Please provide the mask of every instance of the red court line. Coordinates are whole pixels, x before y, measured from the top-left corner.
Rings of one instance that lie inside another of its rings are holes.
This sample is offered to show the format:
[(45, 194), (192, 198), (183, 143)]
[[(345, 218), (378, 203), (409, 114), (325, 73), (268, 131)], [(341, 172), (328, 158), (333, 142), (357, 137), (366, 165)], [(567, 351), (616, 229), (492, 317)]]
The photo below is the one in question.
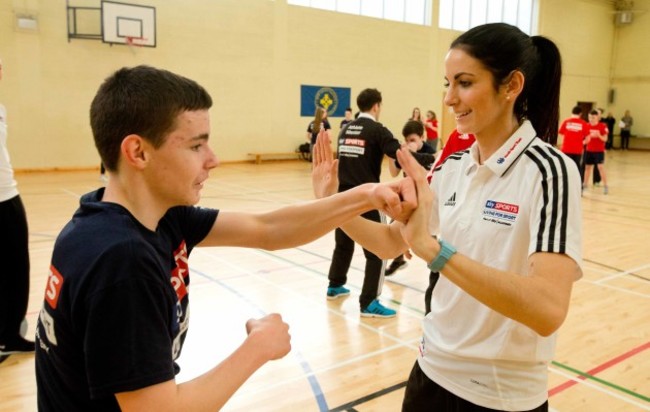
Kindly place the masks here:
[[(645, 350), (650, 348), (650, 342), (646, 342), (638, 347), (631, 350), (604, 363), (586, 372), (589, 375), (594, 375), (619, 363)], [(573, 380), (570, 380), (549, 390), (548, 395), (550, 397), (555, 395), (579, 383)], [(586, 376), (579, 375), (576, 379), (587, 380)]]

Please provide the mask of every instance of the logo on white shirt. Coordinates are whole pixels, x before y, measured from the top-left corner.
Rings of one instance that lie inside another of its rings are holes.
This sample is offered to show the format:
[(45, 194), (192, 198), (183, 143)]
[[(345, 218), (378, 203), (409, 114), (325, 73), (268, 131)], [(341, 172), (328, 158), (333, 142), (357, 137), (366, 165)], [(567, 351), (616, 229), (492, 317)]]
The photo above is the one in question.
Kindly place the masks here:
[(456, 203), (456, 192), (454, 192), (452, 196), (444, 203), (444, 206), (449, 206), (454, 207)]
[(491, 200), (487, 200), (483, 212), (483, 220), (484, 220), (503, 225), (510, 226), (515, 222), (518, 215), (519, 209), (518, 205)]

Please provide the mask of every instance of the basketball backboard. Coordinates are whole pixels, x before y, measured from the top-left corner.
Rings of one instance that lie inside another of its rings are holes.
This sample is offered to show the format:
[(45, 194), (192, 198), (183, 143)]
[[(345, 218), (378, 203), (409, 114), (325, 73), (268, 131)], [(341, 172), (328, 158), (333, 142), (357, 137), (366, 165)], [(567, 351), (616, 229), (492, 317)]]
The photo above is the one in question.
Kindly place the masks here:
[(108, 1), (101, 1), (102, 30), (102, 41), (106, 43), (134, 45), (148, 47), (156, 47), (156, 23), (155, 8), (153, 7)]

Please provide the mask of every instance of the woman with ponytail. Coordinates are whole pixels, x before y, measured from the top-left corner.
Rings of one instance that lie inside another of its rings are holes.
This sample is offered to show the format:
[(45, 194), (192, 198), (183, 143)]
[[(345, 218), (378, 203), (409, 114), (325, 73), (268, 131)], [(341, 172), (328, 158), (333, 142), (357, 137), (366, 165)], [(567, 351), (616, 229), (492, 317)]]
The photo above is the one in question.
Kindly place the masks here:
[[(581, 180), (575, 163), (554, 147), (558, 125), (558, 101), (561, 72), (560, 53), (553, 42), (541, 36), (528, 36), (512, 25), (497, 23), (475, 27), (458, 37), (452, 44), (445, 60), (445, 77), (448, 89), (444, 102), (456, 116), (458, 133), (474, 134), (476, 141), (469, 149), (452, 154), (434, 168), (430, 187), (425, 172), (405, 147), (396, 153), (403, 170), (416, 183), (418, 206), (405, 223), (396, 222), (387, 227), (360, 218), (341, 226), (352, 238), (380, 257), (391, 258), (408, 249), (427, 262), (430, 270), (441, 274), (433, 292), (430, 313), (425, 317), (419, 355), (407, 383), (402, 411), (548, 411), (547, 367), (554, 355), (557, 331), (567, 315), (573, 282), (581, 277)], [(336, 166), (328, 142), (319, 139), (314, 173), (315, 193), (334, 193), (320, 186), (336, 184)]]
[(553, 358), (557, 331), (567, 315), (573, 282), (581, 277), (581, 231), (580, 178), (576, 164), (555, 148), (561, 69), (560, 53), (552, 40), (539, 36), (529, 36), (509, 24), (497, 23), (473, 28), (453, 41), (445, 61), (445, 77), (448, 89), (444, 102), (455, 114), (458, 132), (475, 134), (476, 141), (469, 150), (455, 153), (436, 169), (429, 189), (422, 170), (406, 151), (400, 151), (398, 158), (407, 174), (416, 180), (419, 206), (401, 232), (412, 252), (428, 262), (430, 269), (442, 274), (434, 290), (430, 311), (423, 323), (424, 334), (418, 359), (410, 375), (403, 405), (403, 411), (443, 410), (448, 411), (548, 411), (547, 365)]

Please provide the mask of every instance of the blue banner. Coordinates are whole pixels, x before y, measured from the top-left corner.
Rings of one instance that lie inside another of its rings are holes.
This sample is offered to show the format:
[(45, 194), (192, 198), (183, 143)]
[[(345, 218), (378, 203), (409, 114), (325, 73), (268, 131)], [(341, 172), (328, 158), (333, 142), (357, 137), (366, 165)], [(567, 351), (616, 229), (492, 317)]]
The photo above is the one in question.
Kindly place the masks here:
[(305, 85), (301, 85), (301, 116), (308, 117), (313, 116), (317, 107), (322, 107), (326, 109), (329, 117), (344, 117), (346, 108), (350, 107), (351, 88)]

